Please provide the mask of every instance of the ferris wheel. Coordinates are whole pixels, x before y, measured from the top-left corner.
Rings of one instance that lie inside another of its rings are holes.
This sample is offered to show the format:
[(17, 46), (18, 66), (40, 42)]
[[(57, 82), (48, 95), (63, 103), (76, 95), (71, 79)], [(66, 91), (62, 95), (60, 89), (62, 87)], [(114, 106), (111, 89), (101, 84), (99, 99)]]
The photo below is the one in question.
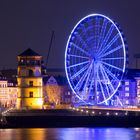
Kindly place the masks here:
[(123, 75), (125, 71), (126, 63), (126, 48), (124, 40), (122, 33), (116, 24), (109, 18), (103, 15), (99, 14), (92, 14), (85, 17), (79, 21), (73, 29), (68, 39), (65, 52), (65, 69), (68, 82), (73, 92), (77, 95), (79, 99), (89, 104), (101, 104), (103, 103), (108, 104), (108, 100), (112, 98), (112, 97), (117, 91), (120, 85), (121, 80)]

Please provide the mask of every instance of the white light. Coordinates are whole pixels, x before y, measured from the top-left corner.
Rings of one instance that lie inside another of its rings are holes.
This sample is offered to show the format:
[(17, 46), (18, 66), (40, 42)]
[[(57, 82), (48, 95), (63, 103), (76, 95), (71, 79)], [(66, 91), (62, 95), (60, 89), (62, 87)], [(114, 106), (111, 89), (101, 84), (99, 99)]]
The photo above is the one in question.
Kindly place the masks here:
[(92, 114), (95, 114), (94, 110), (93, 112), (92, 110)]
[(105, 114), (108, 116), (111, 114), (108, 112)]
[(83, 109), (80, 111), (83, 112)]
[(43, 103), (42, 99), (39, 99), (37, 102), (38, 105), (43, 105)]
[(99, 112), (99, 116), (100, 115), (103, 113)]
[(76, 110), (79, 111), (78, 107)]
[(118, 114), (116, 111), (115, 115), (117, 116)]
[(128, 115), (127, 111), (125, 114), (126, 115)]
[(140, 128), (134, 128), (135, 131), (140, 131)]
[(90, 111), (86, 110), (86, 114), (87, 113)]

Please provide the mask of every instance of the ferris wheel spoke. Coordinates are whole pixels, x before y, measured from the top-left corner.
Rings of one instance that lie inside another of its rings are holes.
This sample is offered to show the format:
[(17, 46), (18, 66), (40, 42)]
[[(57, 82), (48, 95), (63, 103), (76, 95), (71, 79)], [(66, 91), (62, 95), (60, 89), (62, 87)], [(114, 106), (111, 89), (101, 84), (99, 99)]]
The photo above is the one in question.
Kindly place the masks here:
[(108, 81), (108, 86), (109, 86), (111, 91), (112, 91), (113, 94), (115, 90), (112, 84), (112, 83), (109, 78), (105, 70), (104, 71), (104, 67), (102, 65), (102, 69)]
[(78, 90), (79, 91), (87, 75), (89, 71), (89, 67), (86, 73), (85, 71), (85, 75), (84, 73), (83, 75), (78, 82), (74, 88), (74, 90)]
[(103, 21), (103, 22), (100, 34), (98, 45), (99, 50), (98, 50), (100, 53), (101, 47), (99, 47), (99, 46), (101, 42), (101, 40), (102, 42), (105, 34), (105, 32), (108, 22), (105, 18)]
[(89, 64), (88, 64), (85, 66), (73, 75), (70, 79), (72, 80), (78, 76), (86, 70), (89, 66)]
[(99, 57), (104, 53), (116, 42), (119, 37), (119, 33), (104, 47), (104, 49), (101, 49), (103, 50), (99, 53), (98, 57), (99, 55)]
[(92, 90), (95, 79), (95, 78), (96, 77), (92, 76), (89, 89), (89, 95), (91, 91)]
[(104, 57), (113, 53), (116, 51), (117, 51), (123, 47), (122, 45), (119, 46), (107, 52), (102, 55), (100, 55), (100, 58)]
[(103, 66), (106, 71), (113, 79), (114, 80), (119, 81), (119, 79), (115, 76), (114, 75), (106, 66)]
[(96, 36), (95, 43), (96, 48), (97, 46), (97, 45), (99, 41), (99, 36), (98, 38), (99, 34), (99, 30), (100, 20), (101, 19), (97, 18), (95, 20), (95, 38)]
[(83, 41), (83, 39), (78, 33), (77, 31), (76, 35), (79, 39), (80, 41), (80, 43), (81, 41), (85, 48), (88, 46), (88, 45), (84, 39)]
[(71, 68), (82, 65), (89, 63), (91, 61), (85, 61), (83, 62), (72, 65), (71, 65), (67, 68)]
[(84, 93), (86, 90), (86, 88), (89, 81), (89, 77), (90, 77), (93, 64), (93, 61), (90, 66), (89, 73), (88, 71), (88, 76), (87, 76), (84, 88)]
[(115, 69), (120, 70), (118, 71), (122, 71), (124, 70), (118, 67), (105, 62), (101, 61), (99, 62), (104, 63), (102, 64), (106, 65)]
[[(92, 26), (91, 26), (86, 29), (84, 25), (82, 24), (81, 26), (83, 27), (82, 32), (84, 37), (85, 36), (87, 38), (88, 38), (87, 33), (88, 35), (88, 32), (86, 32), (92, 28)], [(87, 41), (86, 43), (88, 43)]]
[(89, 59), (89, 57), (82, 56), (78, 55), (68, 54), (68, 56), (78, 58), (82, 58)]
[(102, 58), (99, 60), (123, 60), (125, 58), (123, 57), (117, 57), (113, 58), (109, 57), (110, 58)]
[(102, 67), (100, 65), (100, 70), (102, 74), (103, 78), (105, 82), (105, 85), (107, 90), (108, 96), (110, 96), (109, 89), (106, 83), (106, 80), (108, 80), (105, 73), (104, 72)]
[[(101, 44), (100, 43), (100, 47), (101, 49), (104, 45), (105, 46), (109, 39), (111, 35), (114, 28), (114, 24), (113, 26), (112, 24), (108, 31), (103, 40)], [(100, 51), (97, 52), (100, 53)], [(100, 48), (99, 50), (101, 50)]]
[(85, 54), (85, 55), (90, 56), (90, 54), (86, 51), (78, 46), (74, 43), (71, 42), (71, 46), (72, 44), (73, 46), (74, 47)]
[(97, 73), (98, 83), (99, 83), (102, 95), (107, 106), (107, 100), (106, 102), (107, 98), (105, 96), (105, 95), (101, 81), (101, 79), (99, 77), (98, 70)]

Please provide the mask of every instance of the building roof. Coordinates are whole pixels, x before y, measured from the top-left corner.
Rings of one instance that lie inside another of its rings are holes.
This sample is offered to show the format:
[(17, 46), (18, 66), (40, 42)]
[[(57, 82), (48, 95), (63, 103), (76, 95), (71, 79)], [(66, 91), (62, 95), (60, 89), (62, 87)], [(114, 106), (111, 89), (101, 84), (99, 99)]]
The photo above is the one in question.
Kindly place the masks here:
[(52, 77), (54, 78), (59, 86), (66, 86), (67, 85), (68, 86), (67, 78), (64, 76), (59, 76), (61, 75), (57, 76), (50, 76), (43, 77), (43, 81), (45, 85), (47, 84), (48, 80)]
[(31, 49), (29, 48), (17, 56), (42, 56), (40, 55)]

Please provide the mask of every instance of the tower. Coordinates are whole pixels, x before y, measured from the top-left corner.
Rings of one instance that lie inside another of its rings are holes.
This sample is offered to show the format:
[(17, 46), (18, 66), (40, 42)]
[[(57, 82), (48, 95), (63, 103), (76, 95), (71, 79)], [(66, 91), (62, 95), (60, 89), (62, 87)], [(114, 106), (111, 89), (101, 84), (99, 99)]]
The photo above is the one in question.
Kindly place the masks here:
[(18, 90), (17, 107), (19, 109), (23, 108), (36, 109), (42, 109), (43, 103), (43, 83), (41, 71), (41, 66), (42, 56), (41, 56), (35, 52), (31, 49), (29, 48), (19, 55), (18, 56), (18, 79), (17, 77), (18, 85)]

